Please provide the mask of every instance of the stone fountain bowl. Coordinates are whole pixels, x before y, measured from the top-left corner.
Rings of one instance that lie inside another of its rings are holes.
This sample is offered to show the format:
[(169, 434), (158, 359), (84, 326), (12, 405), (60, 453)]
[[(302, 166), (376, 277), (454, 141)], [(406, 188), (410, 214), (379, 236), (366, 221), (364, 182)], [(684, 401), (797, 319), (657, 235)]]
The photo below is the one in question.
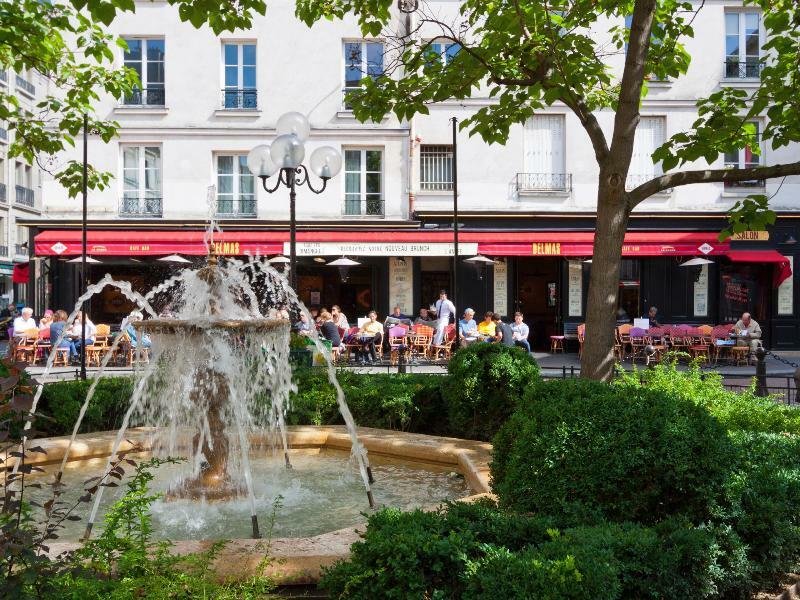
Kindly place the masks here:
[(250, 319), (246, 320), (224, 319), (215, 319), (190, 321), (175, 319), (155, 319), (139, 321), (133, 324), (138, 331), (153, 333), (202, 332), (210, 329), (219, 330), (227, 330), (263, 332), (279, 332), (290, 328), (289, 320), (282, 319)]
[[(357, 525), (333, 530), (310, 537), (277, 538), (270, 541), (251, 539), (232, 539), (212, 564), (219, 577), (243, 579), (260, 572), (265, 556), (272, 558), (265, 572), (282, 585), (311, 584), (318, 582), (322, 569), (347, 556), (351, 544), (358, 540), (358, 531), (364, 528), (364, 521)], [(460, 473), (464, 478), (466, 494), (459, 501), (470, 501), (490, 494), (489, 479), (490, 443), (367, 428), (358, 428), (358, 437), (375, 461), (381, 457), (397, 460), (424, 468)], [(289, 428), (289, 441), (294, 452), (331, 451), (350, 452), (351, 440), (345, 426), (298, 426)], [(92, 476), (111, 452), (116, 431), (79, 435), (70, 452), (70, 465), (77, 461), (93, 467)], [(37, 439), (34, 444), (42, 447), (48, 454), (33, 454), (27, 462), (35, 461), (40, 465), (59, 464), (69, 441), (68, 437)], [(128, 431), (121, 450), (130, 450), (134, 444), (143, 450), (148, 450), (154, 432), (153, 428), (137, 428)], [(177, 554), (200, 552), (210, 548), (214, 541), (173, 540), (172, 551)], [(78, 547), (77, 542), (59, 542), (49, 544), (52, 555)], [(264, 442), (255, 435), (251, 441), (255, 448)], [(380, 477), (374, 486), (379, 489)], [(437, 506), (422, 506), (431, 510)], [(362, 511), (368, 510), (365, 503)]]

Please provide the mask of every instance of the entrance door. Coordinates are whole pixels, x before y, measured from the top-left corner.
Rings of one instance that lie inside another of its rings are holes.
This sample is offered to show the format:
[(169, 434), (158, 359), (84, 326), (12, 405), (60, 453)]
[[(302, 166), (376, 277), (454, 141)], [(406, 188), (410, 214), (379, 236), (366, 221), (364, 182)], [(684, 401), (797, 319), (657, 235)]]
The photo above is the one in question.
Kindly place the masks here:
[(549, 337), (558, 333), (558, 296), (560, 292), (559, 277), (559, 264), (560, 258), (555, 257), (549, 258), (526, 258), (517, 260), (516, 277), (516, 309), (523, 313), (525, 322), (529, 325), (531, 332), (529, 339), (533, 348), (540, 350), (549, 350)]
[(770, 333), (769, 323), (771, 316), (772, 285), (773, 269), (763, 265), (734, 263), (720, 265), (720, 322), (725, 323), (734, 323), (739, 320), (744, 312), (749, 312), (754, 320), (762, 327), (762, 342), (769, 348), (769, 340), (765, 339)]

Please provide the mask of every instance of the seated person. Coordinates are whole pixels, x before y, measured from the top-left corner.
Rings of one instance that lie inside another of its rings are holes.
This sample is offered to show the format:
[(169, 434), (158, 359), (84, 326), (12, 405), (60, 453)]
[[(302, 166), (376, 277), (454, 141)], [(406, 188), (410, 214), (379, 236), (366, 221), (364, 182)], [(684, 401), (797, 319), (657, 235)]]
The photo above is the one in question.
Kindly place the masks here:
[(656, 306), (651, 306), (648, 313), (649, 327), (652, 328), (661, 327), (661, 325), (658, 321), (657, 316), (658, 310)]
[(148, 334), (144, 334), (139, 338), (138, 333), (134, 325), (134, 323), (142, 321), (143, 317), (142, 313), (138, 311), (133, 311), (130, 316), (125, 331), (130, 341), (131, 347), (135, 349), (141, 344), (141, 347), (146, 349), (151, 347), (151, 340)]
[(22, 336), (27, 331), (33, 329), (38, 329), (35, 319), (32, 318), (33, 309), (29, 307), (24, 307), (21, 312), (20, 316), (16, 317), (13, 322), (13, 336)]
[[(64, 310), (57, 310), (53, 316), (53, 320), (50, 326), (50, 338), (53, 343), (57, 341), (66, 327), (67, 323), (68, 315)], [(58, 348), (65, 348), (69, 349), (68, 359), (72, 360), (76, 358), (78, 354), (74, 341), (70, 336), (65, 335), (61, 342), (58, 344)]]
[(83, 335), (83, 321), (82, 312), (78, 311), (72, 326), (68, 329), (68, 334), (74, 342), (78, 354), (81, 354), (85, 346), (89, 346), (94, 344), (94, 340), (96, 333), (96, 327), (91, 320), (87, 316), (85, 320), (85, 338)]
[(50, 340), (50, 326), (53, 321), (53, 310), (47, 309), (44, 314), (40, 321), (39, 326), (39, 340)]
[(296, 334), (303, 336), (309, 336), (311, 332), (311, 326), (307, 316), (305, 312), (301, 312), (299, 316), (299, 321), (293, 325), (293, 329)]
[(478, 340), (478, 326), (474, 319), (474, 310), (468, 307), (464, 312), (463, 318), (459, 322), (459, 336), (461, 346), (466, 346)]
[(333, 323), (339, 328), (347, 331), (350, 327), (348, 320), (346, 316), (338, 305), (333, 305), (330, 312), (332, 319)]
[(322, 338), (331, 342), (332, 348), (338, 348), (341, 344), (341, 340), (338, 328), (332, 320), (332, 315), (328, 311), (324, 310), (320, 313), (320, 321), (321, 323), (319, 332)]
[(428, 308), (422, 307), (419, 311), (419, 315), (414, 322), (415, 325), (423, 325), (431, 327), (436, 329), (438, 322), (435, 318), (435, 315), (431, 314)]
[(377, 362), (377, 358), (376, 345), (380, 344), (382, 340), (383, 325), (377, 321), (377, 314), (374, 310), (369, 312), (368, 316), (369, 320), (362, 325), (358, 333), (358, 338), (361, 345), (361, 349), (358, 359), (359, 363), (365, 364), (369, 361), (373, 362)]
[(478, 324), (478, 332), (480, 336), (484, 339), (490, 338), (494, 338), (496, 333), (496, 325), (493, 319), (493, 312), (490, 311), (485, 313), (484, 318), (485, 319)]
[(528, 339), (530, 332), (528, 325), (524, 323), (522, 312), (516, 312), (514, 316), (514, 322), (511, 326), (513, 334), (513, 339), (516, 345), (523, 348), (528, 352), (531, 352), (530, 344)]
[(403, 314), (399, 306), (396, 306), (391, 314), (387, 316), (385, 321), (385, 325), (395, 325), (401, 323), (406, 324), (410, 326), (412, 325), (412, 319), (410, 316)]
[(492, 319), (495, 325), (495, 329), (496, 333), (493, 341), (509, 347), (515, 347), (515, 342), (513, 338), (513, 332), (510, 325), (502, 321), (500, 316), (498, 313), (494, 313)]
[(750, 358), (754, 360), (756, 351), (761, 345), (762, 330), (760, 326), (756, 321), (752, 319), (750, 313), (744, 312), (740, 320), (734, 325), (734, 330), (737, 336), (736, 341), (737, 346), (750, 346)]

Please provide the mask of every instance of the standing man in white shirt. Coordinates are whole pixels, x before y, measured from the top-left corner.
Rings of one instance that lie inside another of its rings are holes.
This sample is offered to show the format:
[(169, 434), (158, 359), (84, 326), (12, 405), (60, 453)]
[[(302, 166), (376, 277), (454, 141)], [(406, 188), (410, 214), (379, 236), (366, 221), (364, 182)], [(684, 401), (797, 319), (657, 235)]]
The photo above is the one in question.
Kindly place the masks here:
[(436, 301), (435, 306), (437, 325), (433, 343), (435, 345), (441, 344), (443, 340), (446, 327), (449, 323), (451, 315), (455, 315), (455, 305), (447, 298), (447, 294), (445, 290), (441, 290), (439, 294), (439, 300)]
[(13, 324), (13, 336), (19, 336), (23, 335), (25, 331), (32, 329), (38, 329), (36, 322), (32, 317), (33, 309), (29, 307), (26, 307), (22, 309), (21, 315), (15, 318)]

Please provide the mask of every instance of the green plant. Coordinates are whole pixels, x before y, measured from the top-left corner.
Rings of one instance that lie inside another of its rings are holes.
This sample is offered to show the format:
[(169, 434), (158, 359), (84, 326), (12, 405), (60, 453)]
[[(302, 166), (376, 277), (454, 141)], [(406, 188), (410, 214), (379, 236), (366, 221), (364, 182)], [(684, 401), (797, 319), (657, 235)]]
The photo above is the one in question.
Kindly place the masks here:
[(441, 389), (447, 406), (450, 431), (463, 437), (486, 440), (490, 439), (513, 412), (518, 400), (529, 386), (534, 385), (539, 379), (539, 369), (534, 359), (526, 352), (519, 348), (512, 348), (499, 344), (477, 343), (456, 351), (448, 366), (448, 376)]
[(493, 487), (503, 505), (512, 509), (556, 516), (563, 523), (595, 523), (605, 519), (618, 522), (629, 521), (650, 524), (678, 514), (697, 524), (707, 519), (725, 481), (734, 452), (722, 426), (702, 408), (690, 401), (666, 394), (637, 387), (612, 386), (584, 380), (557, 380), (540, 384), (526, 394), (524, 401), (497, 436), (491, 466)]
[[(98, 384), (82, 421), (80, 433), (117, 429), (127, 408), (133, 389), (133, 380), (128, 377), (112, 377), (102, 379)], [(63, 435), (71, 432), (92, 382), (87, 380), (57, 382), (45, 385), (40, 403), (41, 409), (52, 417), (52, 421), (42, 424), (42, 430), (49, 435)]]

